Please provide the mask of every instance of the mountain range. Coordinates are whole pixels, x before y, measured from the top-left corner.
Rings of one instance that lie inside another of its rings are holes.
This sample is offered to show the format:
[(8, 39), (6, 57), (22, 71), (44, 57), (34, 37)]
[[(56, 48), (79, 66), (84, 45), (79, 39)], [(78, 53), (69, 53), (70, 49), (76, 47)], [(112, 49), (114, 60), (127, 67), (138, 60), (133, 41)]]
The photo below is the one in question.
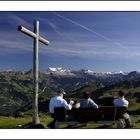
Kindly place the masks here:
[(48, 68), (46, 72), (46, 74), (47, 78), (52, 80), (57, 83), (54, 85), (61, 86), (69, 92), (71, 92), (76, 89), (89, 84), (90, 83), (95, 81), (101, 85), (102, 86), (104, 86), (118, 82), (124, 81), (129, 79), (138, 78), (140, 77), (140, 73), (136, 71), (128, 72), (121, 72), (123, 71), (117, 72), (95, 72), (91, 70), (87, 70), (83, 69), (76, 71), (72, 71), (60, 68)]
[[(44, 73), (40, 72), (39, 75), (39, 101), (48, 99), (47, 100), (51, 97), (55, 95), (58, 88), (60, 87), (64, 88), (67, 93), (66, 98), (81, 98), (82, 96), (82, 92), (86, 89), (90, 88), (93, 93), (93, 98), (99, 98), (112, 97), (116, 96), (118, 90), (122, 89), (130, 93), (128, 97), (132, 102), (133, 103), (139, 101), (140, 101), (140, 92), (139, 94), (140, 86), (140, 73), (136, 71), (128, 72), (95, 72), (91, 70), (86, 70), (84, 69), (76, 71), (67, 70), (62, 68), (48, 68)], [(1, 87), (0, 94), (0, 114), (4, 115), (10, 114), (10, 115), (16, 110), (30, 103), (32, 99), (33, 90), (32, 89), (32, 70), (26, 71), (14, 71), (10, 69), (6, 71), (0, 72), (0, 89)]]

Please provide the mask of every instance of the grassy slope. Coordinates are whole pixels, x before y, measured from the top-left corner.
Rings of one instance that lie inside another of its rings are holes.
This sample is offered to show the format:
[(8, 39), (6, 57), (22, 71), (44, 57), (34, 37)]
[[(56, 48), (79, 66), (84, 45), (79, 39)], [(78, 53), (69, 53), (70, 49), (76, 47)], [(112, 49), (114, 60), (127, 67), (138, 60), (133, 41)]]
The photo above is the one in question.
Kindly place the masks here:
[[(6, 76), (4, 79), (9, 82), (4, 84), (6, 85), (5, 86), (1, 84), (1, 88), (3, 91), (4, 92), (1, 91), (1, 95), (0, 102), (1, 100), (1, 105), (4, 104), (7, 100), (9, 101), (5, 103), (13, 104), (11, 105), (17, 106), (17, 104), (21, 105), (21, 99), (24, 99), (26, 102), (26, 98), (24, 96), (20, 96), (22, 95), (25, 95), (31, 97), (29, 96), (31, 93), (31, 85), (30, 81), (23, 82), (29, 78), (29, 76), (25, 77), (25, 75), (22, 76), (24, 77), (16, 77), (19, 79), (12, 79), (10, 75), (4, 75)], [(140, 109), (140, 102), (139, 104), (140, 98), (140, 89), (139, 85), (140, 81), (138, 78), (138, 80), (122, 82), (117, 85), (111, 86), (108, 88), (103, 88), (103, 90), (100, 90), (100, 88), (97, 92), (97, 97), (98, 99), (100, 94), (100, 98), (111, 97), (109, 96), (113, 97), (117, 95), (118, 91), (118, 90), (122, 89), (127, 91), (128, 92), (129, 92), (130, 106), (129, 110), (135, 110)], [(0, 128), (17, 128), (17, 125), (23, 125), (29, 123), (27, 122), (31, 122), (31, 117), (30, 115), (26, 116), (24, 114), (24, 117), (18, 118), (9, 117), (5, 117), (1, 116), (0, 119)], [(109, 128), (113, 126), (106, 126), (98, 124), (92, 125), (94, 124), (86, 126), (84, 125), (73, 126), (61, 125), (60, 128), (102, 128), (104, 127)], [(77, 92), (69, 97), (71, 97), (75, 98), (82, 97), (82, 91), (86, 89), (86, 88), (90, 88), (93, 91), (96, 89), (97, 89), (99, 85), (95, 85), (98, 83), (94, 82), (87, 87), (82, 88), (79, 90), (74, 92)], [(40, 120), (42, 124), (46, 127), (47, 127), (47, 125), (52, 119), (51, 117), (42, 113), (41, 115), (40, 113)], [(140, 128), (140, 122), (137, 122), (134, 126), (134, 128)], [(47, 104), (43, 104), (41, 108), (44, 108), (44, 106), (46, 111)], [(18, 99), (15, 95), (19, 95), (20, 92), (20, 95)], [(93, 98), (96, 94), (96, 91), (95, 93), (93, 92)], [(8, 89), (7, 87), (8, 84)]]
[[(20, 128), (20, 126), (23, 126), (31, 122), (32, 121), (32, 117), (28, 115), (27, 116), (15, 118), (14, 117), (10, 117), (0, 116), (0, 128), (3, 129)], [(45, 127), (46, 128), (47, 128), (47, 124), (53, 120), (49, 115), (41, 114), (39, 115), (40, 121), (40, 123), (44, 125)]]
[[(0, 128), (3, 129), (18, 128), (23, 128), (19, 126), (22, 125), (22, 126), (29, 123), (30, 121), (31, 123), (31, 118), (32, 120), (31, 116), (27, 115), (26, 116), (18, 118), (9, 117), (5, 117), (1, 116), (0, 119)], [(60, 128), (71, 129), (77, 128), (84, 129), (90, 128), (88, 129), (93, 128), (102, 128), (100, 129), (106, 128), (104, 129), (116, 128), (116, 125), (108, 124), (87, 124), (89, 125), (84, 124), (72, 125), (62, 124), (58, 127)], [(40, 115), (39, 113), (40, 122), (43, 126), (44, 125), (45, 128), (47, 128), (47, 126), (53, 119), (47, 114), (41, 113)], [(140, 119), (136, 120), (138, 121), (133, 121), (133, 128), (140, 128)], [(140, 117), (140, 115), (138, 116), (131, 116), (132, 118), (137, 117), (137, 118)]]

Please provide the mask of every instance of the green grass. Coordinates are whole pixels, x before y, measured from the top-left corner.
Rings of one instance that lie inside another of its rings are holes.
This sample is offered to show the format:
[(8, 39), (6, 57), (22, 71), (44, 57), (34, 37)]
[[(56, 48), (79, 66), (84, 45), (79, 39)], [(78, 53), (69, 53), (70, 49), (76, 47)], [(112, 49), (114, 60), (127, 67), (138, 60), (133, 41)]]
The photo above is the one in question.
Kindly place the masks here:
[[(3, 129), (19, 128), (21, 127), (19, 126), (24, 126), (26, 124), (30, 123), (32, 121), (32, 117), (28, 115), (25, 115), (27, 116), (17, 118), (11, 117), (0, 116), (0, 128)], [(49, 123), (50, 122), (53, 120), (49, 115), (41, 114), (39, 114), (40, 121), (41, 125), (42, 123), (46, 129), (47, 127), (47, 126)]]
[(46, 129), (47, 127), (47, 125), (54, 119), (52, 118), (51, 117), (51, 116), (47, 114), (40, 113), (39, 116), (41, 125), (42, 123)]
[(140, 130), (140, 122), (135, 123), (133, 124), (133, 128), (137, 129), (138, 127)]
[(115, 128), (117, 127), (113, 124), (100, 124), (94, 123), (96, 124), (85, 124), (71, 125), (63, 124), (59, 126), (60, 129), (64, 129), (62, 128), (67, 129), (106, 129), (111, 128)]
[(6, 117), (0, 116), (0, 128), (6, 129), (4, 128), (8, 129), (15, 128), (17, 128), (18, 125), (25, 125), (27, 123), (31, 122), (31, 117), (27, 116), (29, 117), (20, 118)]

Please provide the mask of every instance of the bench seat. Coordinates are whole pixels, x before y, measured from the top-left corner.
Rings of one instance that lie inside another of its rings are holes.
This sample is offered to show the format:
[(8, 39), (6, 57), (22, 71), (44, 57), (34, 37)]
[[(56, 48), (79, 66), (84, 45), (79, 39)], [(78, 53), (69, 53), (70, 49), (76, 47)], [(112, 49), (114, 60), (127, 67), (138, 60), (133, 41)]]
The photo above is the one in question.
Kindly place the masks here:
[(72, 110), (66, 110), (66, 109), (62, 107), (56, 108), (55, 109), (54, 117), (56, 121), (55, 127), (56, 129), (59, 125), (60, 124), (64, 123), (67, 124), (71, 124), (88, 123), (86, 124), (93, 123), (115, 123), (117, 124), (117, 128), (123, 128), (123, 124), (121, 120), (122, 118), (123, 120), (123, 114), (125, 114), (127, 110), (127, 108), (125, 107), (106, 106), (102, 106), (97, 109), (89, 108), (81, 108), (77, 109), (73, 108)]

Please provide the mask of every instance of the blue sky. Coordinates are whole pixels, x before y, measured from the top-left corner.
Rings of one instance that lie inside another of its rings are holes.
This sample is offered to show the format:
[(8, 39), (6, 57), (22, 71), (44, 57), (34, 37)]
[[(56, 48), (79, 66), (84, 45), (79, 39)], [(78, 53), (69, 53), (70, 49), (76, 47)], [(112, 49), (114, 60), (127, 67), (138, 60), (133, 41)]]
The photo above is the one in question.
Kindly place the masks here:
[(0, 12), (0, 71), (9, 69), (20, 70), (27, 70), (32, 68), (32, 60), (33, 40), (29, 37), (18, 31), (17, 32), (17, 28), (20, 24), (33, 31), (33, 23), (36, 19), (40, 21), (40, 36), (42, 36), (50, 41), (49, 47), (39, 43), (39, 56), (40, 70), (45, 71), (49, 67), (62, 67), (66, 69), (76, 70), (83, 69), (88, 69), (93, 70), (98, 72), (115, 71), (131, 71), (135, 70), (140, 71), (140, 67), (139, 63), (140, 59), (140, 12)]

